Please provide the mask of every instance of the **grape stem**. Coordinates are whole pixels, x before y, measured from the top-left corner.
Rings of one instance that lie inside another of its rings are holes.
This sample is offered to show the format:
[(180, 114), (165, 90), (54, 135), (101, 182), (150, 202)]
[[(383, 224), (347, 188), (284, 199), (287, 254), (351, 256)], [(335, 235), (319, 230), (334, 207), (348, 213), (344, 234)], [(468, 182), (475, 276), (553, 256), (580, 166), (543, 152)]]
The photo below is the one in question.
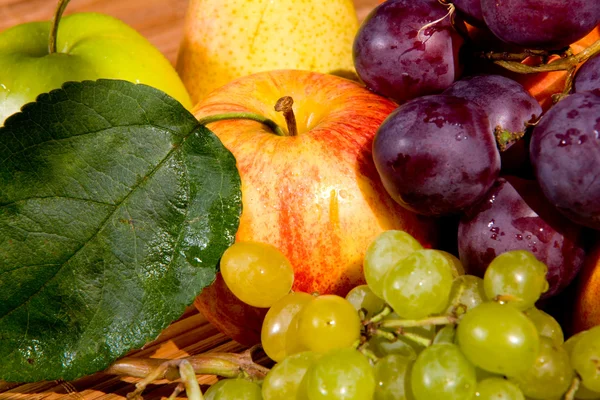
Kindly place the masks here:
[(432, 340), (421, 335), (411, 332), (407, 332), (402, 329), (404, 328), (397, 328), (394, 333), (399, 336), (403, 336), (410, 340), (411, 340), (422, 345), (426, 347), (430, 346), (432, 344)]
[(401, 319), (393, 320), (386, 320), (378, 324), (379, 327), (384, 328), (397, 328), (420, 327), (434, 325), (446, 325), (455, 323), (459, 320), (455, 316), (449, 315), (444, 315), (442, 316), (436, 316), (423, 319), (415, 320), (405, 320)]
[[(571, 48), (555, 52), (551, 52), (544, 50), (525, 50), (521, 53), (493, 52), (480, 52), (480, 57), (495, 61), (494, 63), (510, 71), (522, 74), (530, 74), (543, 72), (564, 71), (567, 73), (563, 92), (552, 95), (552, 99), (555, 104), (571, 92), (576, 71), (578, 66), (596, 55), (600, 54), (600, 40), (598, 40), (579, 53), (574, 55)], [(530, 65), (524, 64), (521, 62), (532, 56), (537, 57), (542, 57), (542, 62), (536, 65)], [(551, 55), (559, 56), (560, 57), (550, 62), (546, 62)], [(503, 145), (498, 141), (501, 152)]]
[(393, 310), (392, 309), (389, 305), (385, 305), (385, 306), (382, 311), (375, 315), (370, 319), (363, 322), (364, 325), (371, 325), (381, 321), (387, 316), (391, 314)]
[(530, 57), (541, 57), (545, 59), (553, 55), (557, 55), (563, 57), (570, 56), (570, 49), (564, 50), (566, 51), (553, 52), (545, 50), (525, 49), (523, 52), (519, 53), (499, 52), (489, 51), (488, 52), (484, 51), (477, 54), (482, 58), (487, 59), (493, 61), (522, 61)]
[(581, 380), (578, 376), (575, 376), (570, 386), (568, 391), (565, 393), (564, 400), (575, 400), (575, 395), (580, 386)]
[[(179, 388), (182, 384), (185, 388), (186, 393), (189, 400), (205, 400), (203, 395), (200, 389), (196, 376), (195, 371), (189, 361), (185, 360), (180, 364), (179, 369), (182, 381), (178, 386)], [(174, 398), (177, 396), (170, 396)]]
[(524, 74), (528, 74), (541, 72), (562, 71), (568, 71), (592, 57), (600, 53), (600, 40), (598, 40), (579, 53), (575, 55), (559, 58), (546, 64), (541, 64), (533, 66), (526, 65), (519, 62), (502, 60), (496, 60), (495, 63), (510, 71)]
[(402, 329), (404, 328), (399, 328), (393, 331), (389, 331), (381, 329), (372, 329), (370, 332), (372, 336), (377, 336), (382, 337), (391, 342), (397, 341), (399, 336), (402, 336), (412, 341), (427, 347), (432, 344), (432, 340), (428, 338), (418, 334), (411, 332), (407, 332)]
[(376, 364), (379, 359), (372, 351), (367, 348), (368, 344), (368, 342), (366, 341), (359, 346), (358, 346), (357, 350), (360, 352), (371, 361)]
[(117, 361), (103, 372), (107, 374), (140, 378), (144, 378), (136, 384), (136, 390), (128, 395), (128, 399), (141, 400), (141, 394), (150, 383), (156, 380), (163, 379), (171, 380), (181, 379), (183, 386), (179, 385), (174, 392), (175, 396), (185, 388), (188, 398), (192, 400), (203, 400), (195, 375), (216, 375), (226, 378), (244, 378), (253, 381), (262, 381), (270, 369), (253, 362), (252, 354), (257, 350), (259, 346), (255, 346), (239, 354), (233, 353), (213, 353), (201, 354), (175, 360), (163, 359), (126, 357)]
[[(456, 8), (452, 3), (444, 1), (439, 1), (442, 5), (446, 6), (448, 10), (447, 14), (440, 18), (424, 25), (418, 30), (417, 34), (420, 38), (421, 33), (425, 30), (432, 27), (441, 22), (448, 17), (450, 17), (451, 21), (454, 19), (454, 16)], [(423, 41), (426, 39), (422, 38), (419, 39)], [(427, 35), (430, 36), (432, 35)]]

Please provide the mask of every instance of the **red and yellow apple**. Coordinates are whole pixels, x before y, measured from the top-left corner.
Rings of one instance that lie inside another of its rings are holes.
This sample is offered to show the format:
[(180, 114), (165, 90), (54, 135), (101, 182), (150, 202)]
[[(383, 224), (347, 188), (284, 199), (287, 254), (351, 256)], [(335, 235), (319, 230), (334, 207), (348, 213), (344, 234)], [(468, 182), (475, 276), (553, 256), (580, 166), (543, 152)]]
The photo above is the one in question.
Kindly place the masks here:
[[(411, 213), (394, 202), (382, 185), (372, 160), (371, 145), (376, 131), (382, 122), (398, 105), (374, 94), (355, 82), (331, 75), (297, 70), (280, 70), (260, 73), (238, 79), (214, 91), (194, 108), (194, 115), (198, 118), (229, 112), (249, 112), (262, 115), (276, 122), (288, 135), (278, 136), (267, 126), (255, 121), (236, 119), (212, 123), (208, 126), (235, 156), (242, 181), (243, 209), (236, 241), (251, 240), (268, 243), (280, 249), (292, 263), (295, 273), (294, 290), (344, 295), (353, 287), (364, 282), (362, 263), (367, 246), (382, 230), (404, 229), (428, 248), (435, 244), (437, 231), (435, 221)], [(216, 283), (198, 297), (196, 304), (206, 317), (225, 333), (246, 344), (258, 341), (261, 321), (250, 321), (242, 318), (252, 310), (249, 306), (220, 301), (228, 296), (225, 285)], [(298, 135), (289, 135), (284, 116), (273, 109), (276, 102), (283, 96), (292, 96)], [(239, 315), (242, 320), (234, 316), (222, 317), (226, 313)], [(238, 326), (246, 326), (242, 333)]]

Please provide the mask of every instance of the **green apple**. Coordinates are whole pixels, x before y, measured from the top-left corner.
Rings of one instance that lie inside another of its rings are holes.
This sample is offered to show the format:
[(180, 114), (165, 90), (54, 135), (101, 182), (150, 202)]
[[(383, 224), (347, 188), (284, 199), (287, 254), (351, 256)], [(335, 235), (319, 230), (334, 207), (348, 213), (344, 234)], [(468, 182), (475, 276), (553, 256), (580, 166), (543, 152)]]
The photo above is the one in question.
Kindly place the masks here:
[(33, 101), (38, 95), (60, 87), (66, 81), (96, 80), (100, 78), (120, 79), (152, 86), (165, 92), (178, 100), (189, 110), (192, 105), (189, 96), (174, 68), (161, 52), (135, 30), (123, 22), (110, 16), (96, 13), (80, 13), (60, 18), (69, 0), (61, 0), (53, 21), (27, 23), (15, 26), (0, 33), (0, 119), (0, 127), (7, 117), (19, 111), (24, 104)]

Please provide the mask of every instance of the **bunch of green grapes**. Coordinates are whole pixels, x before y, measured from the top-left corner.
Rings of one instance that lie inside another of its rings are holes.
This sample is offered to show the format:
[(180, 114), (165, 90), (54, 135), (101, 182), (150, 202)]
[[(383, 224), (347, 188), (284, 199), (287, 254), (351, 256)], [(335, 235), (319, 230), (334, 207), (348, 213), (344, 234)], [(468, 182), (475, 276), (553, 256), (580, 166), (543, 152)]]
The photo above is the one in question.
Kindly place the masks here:
[[(455, 256), (439, 250), (425, 249), (408, 233), (401, 231), (387, 231), (378, 236), (367, 249), (364, 260), (365, 285), (356, 286), (346, 297), (292, 292), (293, 270), (276, 248), (256, 243), (230, 248), (221, 264), (221, 270), (233, 294), (243, 293), (250, 286), (263, 297), (270, 308), (264, 320), (261, 337), (264, 352), (276, 362), (262, 383), (240, 379), (225, 379), (210, 387), (205, 395), (207, 400), (370, 400), (517, 400), (600, 399), (600, 326), (578, 334), (565, 341), (561, 327), (555, 319), (534, 305), (548, 288), (546, 279), (547, 267), (527, 251), (511, 251), (501, 254), (492, 261), (483, 278), (465, 274), (460, 262)], [(262, 273), (252, 274), (239, 269), (233, 274), (229, 265), (233, 259), (252, 260), (262, 265)], [(247, 255), (260, 248), (264, 258)]]

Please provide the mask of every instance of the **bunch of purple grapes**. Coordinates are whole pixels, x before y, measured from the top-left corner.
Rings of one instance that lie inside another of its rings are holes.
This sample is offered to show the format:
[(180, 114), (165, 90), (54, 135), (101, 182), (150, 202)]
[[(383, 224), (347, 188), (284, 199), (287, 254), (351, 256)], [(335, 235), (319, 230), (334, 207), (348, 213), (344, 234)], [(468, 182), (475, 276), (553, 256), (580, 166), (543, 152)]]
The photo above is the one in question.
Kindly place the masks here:
[[(373, 143), (373, 159), (386, 190), (400, 204), (418, 214), (437, 217), (458, 216), (458, 253), (468, 273), (482, 275), (494, 256), (510, 250), (527, 249), (548, 265), (549, 290), (542, 297), (554, 296), (570, 284), (582, 265), (586, 247), (584, 240), (587, 228), (600, 229), (600, 153), (600, 56), (589, 59), (579, 70), (574, 80), (573, 91), (544, 114), (538, 102), (516, 81), (500, 75), (474, 75), (462, 77), (463, 20), (487, 30), (509, 46), (553, 52), (561, 50), (586, 35), (600, 23), (600, 3), (587, 0), (456, 0), (452, 3), (438, 0), (387, 0), (372, 11), (363, 23), (355, 39), (353, 51), (356, 70), (362, 82), (370, 89), (397, 102), (400, 106), (381, 124)], [(530, 178), (524, 180), (510, 175)]]

